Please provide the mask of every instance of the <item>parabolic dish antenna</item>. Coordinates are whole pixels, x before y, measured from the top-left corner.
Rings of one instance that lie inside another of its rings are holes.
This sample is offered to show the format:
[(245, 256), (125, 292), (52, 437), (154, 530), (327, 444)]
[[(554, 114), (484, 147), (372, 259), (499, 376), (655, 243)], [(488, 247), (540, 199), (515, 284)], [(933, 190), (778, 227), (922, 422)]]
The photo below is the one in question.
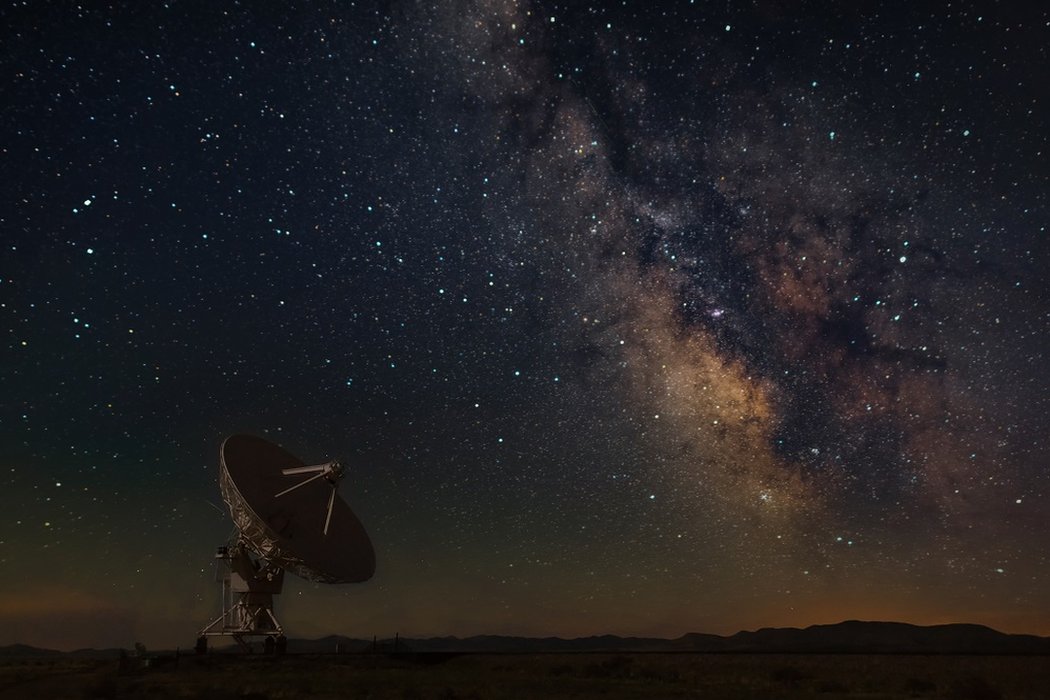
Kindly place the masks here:
[(375, 553), (368, 534), (348, 505), (336, 495), (345, 470), (337, 460), (308, 466), (278, 445), (252, 435), (234, 435), (224, 440), (220, 452), (219, 487), (238, 531), (235, 543), (219, 548), (215, 558), (222, 561), (220, 580), (223, 584), (223, 614), (202, 630), (197, 642), (197, 652), (206, 652), (208, 636), (227, 635), (246, 646), (245, 637), (267, 636), (266, 650), (283, 651), (284, 635), (273, 611), (273, 595), (280, 594), (285, 570), (311, 581), (334, 584), (362, 582), (371, 578), (375, 570)]
[(375, 570), (375, 552), (364, 527), (346, 503), (335, 494), (343, 470), (336, 462), (309, 467), (278, 445), (252, 435), (233, 435), (223, 442), (220, 460), (220, 488), (233, 520), (242, 535), (257, 554), (305, 579), (332, 584), (362, 582), (371, 578)]

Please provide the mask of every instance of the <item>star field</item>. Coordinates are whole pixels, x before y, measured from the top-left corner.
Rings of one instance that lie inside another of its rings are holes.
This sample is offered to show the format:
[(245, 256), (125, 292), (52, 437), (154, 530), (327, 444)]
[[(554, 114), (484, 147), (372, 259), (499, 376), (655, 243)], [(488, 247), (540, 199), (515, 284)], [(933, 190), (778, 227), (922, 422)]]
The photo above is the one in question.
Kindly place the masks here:
[(290, 636), (683, 634), (867, 618), (922, 623), (974, 621), (1012, 632), (1050, 633), (1046, 528), (1050, 499), (1048, 358), (1048, 12), (969, 2), (888, 12), (877, 4), (835, 5), (575, 4), (484, 1), (401, 5), (326, 3), (286, 6), (10, 3), (0, 10), (4, 33), (0, 236), (0, 532), (0, 641), (59, 647), (188, 645), (218, 606), (210, 556), (232, 533), (217, 488), (218, 444), (231, 432), (263, 434), (308, 461), (339, 457), (350, 467), (341, 492), (372, 534), (379, 566), (371, 583), (330, 587), (289, 578), (277, 609)]

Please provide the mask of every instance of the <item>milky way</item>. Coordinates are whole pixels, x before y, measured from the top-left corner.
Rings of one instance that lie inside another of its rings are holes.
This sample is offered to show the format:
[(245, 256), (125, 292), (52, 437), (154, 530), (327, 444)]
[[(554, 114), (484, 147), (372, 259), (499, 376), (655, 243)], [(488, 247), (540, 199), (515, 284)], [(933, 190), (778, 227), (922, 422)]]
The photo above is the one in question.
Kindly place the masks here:
[(1047, 306), (1046, 13), (970, 7), (881, 16), (877, 4), (858, 10), (696, 7), (684, 3), (607, 9), (482, 2), (363, 10), (337, 5), (279, 10), (120, 7), (112, 10), (6, 9), (4, 148), (0, 444), (5, 485), (2, 561), (4, 639), (60, 646), (189, 642), (217, 605), (209, 554), (231, 534), (217, 503), (217, 445), (227, 433), (265, 434), (306, 459), (342, 456), (351, 467), (343, 490), (375, 540), (379, 567), (372, 583), (337, 588), (290, 580), (279, 609), (291, 634), (676, 634), (858, 618), (983, 622), (1011, 631), (1050, 633), (1047, 553)]

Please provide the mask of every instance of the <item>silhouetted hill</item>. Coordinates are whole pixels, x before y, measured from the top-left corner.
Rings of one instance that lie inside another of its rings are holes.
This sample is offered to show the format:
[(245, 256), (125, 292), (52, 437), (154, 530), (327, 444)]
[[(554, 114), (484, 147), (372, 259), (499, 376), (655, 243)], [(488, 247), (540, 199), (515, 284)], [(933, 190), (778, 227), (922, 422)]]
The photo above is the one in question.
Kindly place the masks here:
[[(122, 650), (117, 648), (93, 649), (95, 648), (85, 648), (69, 652), (65, 652), (65, 655), (80, 658), (103, 659), (114, 659), (119, 658)], [(174, 651), (150, 651), (146, 656), (152, 656), (158, 654), (168, 654)]]
[(342, 635), (330, 635), (325, 637), (313, 640), (289, 640), (289, 650), (298, 653), (356, 653), (370, 650), (372, 643), (368, 641), (350, 638)]
[(804, 629), (790, 628), (766, 628), (751, 632), (740, 632), (726, 639), (725, 651), (795, 652), (940, 653), (1050, 653), (1050, 639), (1028, 635), (1008, 635), (980, 625), (966, 624), (950, 624), (923, 627), (904, 623), (884, 622), (848, 621), (832, 625), (815, 625)]
[(61, 656), (62, 652), (56, 650), (39, 648), (22, 644), (14, 644), (6, 646), (0, 647), (0, 658), (11, 657), (27, 658), (34, 657), (44, 657)]
[[(954, 624), (923, 626), (891, 622), (873, 622), (852, 620), (830, 625), (816, 625), (805, 628), (764, 628), (753, 631), (742, 631), (727, 637), (709, 634), (689, 633), (675, 639), (623, 637), (608, 635), (569, 639), (555, 637), (537, 638), (485, 635), (466, 638), (448, 637), (405, 639), (364, 640), (335, 635), (313, 640), (289, 639), (288, 648), (291, 653), (319, 654), (375, 652), (426, 653), (638, 652), (779, 653), (892, 653), (925, 654), (1050, 654), (1050, 638), (1031, 635), (1010, 635), (976, 624)], [(66, 652), (15, 644), (0, 648), (0, 658), (33, 658), (67, 656), (87, 658), (117, 658), (119, 649), (88, 649)], [(234, 647), (212, 647), (215, 652), (238, 652)]]
[[(847, 621), (831, 625), (817, 625), (805, 628), (765, 628), (754, 631), (743, 631), (727, 637), (708, 634), (690, 633), (676, 639), (621, 637), (609, 635), (570, 639), (497, 636), (453, 637), (397, 640), (398, 650), (417, 652), (579, 652), (586, 651), (653, 652), (822, 653), (1033, 654), (1050, 654), (1050, 638), (1027, 635), (1009, 635), (980, 625), (960, 624), (925, 626), (886, 622)], [(295, 651), (334, 651), (334, 638), (326, 638), (320, 646), (315, 642), (294, 640), (288, 647)], [(371, 649), (371, 641), (345, 640), (343, 648), (348, 650)], [(378, 651), (394, 651), (394, 640), (383, 640), (377, 643)]]
[(720, 651), (724, 649), (726, 638), (718, 635), (699, 633), (686, 633), (686, 634), (674, 640), (670, 640), (675, 650), (690, 651)]
[(500, 652), (548, 652), (601, 651), (659, 651), (666, 650), (671, 641), (663, 639), (628, 637), (622, 637), (607, 635), (570, 639), (554, 637), (538, 638), (525, 638), (505, 636), (491, 636), (487, 635), (460, 639), (454, 637), (422, 640), (414, 640), (407, 642), (415, 651), (477, 651)]
[(39, 648), (22, 644), (14, 644), (0, 647), (0, 659), (7, 658), (56, 658), (60, 657), (71, 658), (98, 659), (117, 659), (122, 651), (116, 648), (102, 649), (87, 648), (66, 652), (51, 649)]

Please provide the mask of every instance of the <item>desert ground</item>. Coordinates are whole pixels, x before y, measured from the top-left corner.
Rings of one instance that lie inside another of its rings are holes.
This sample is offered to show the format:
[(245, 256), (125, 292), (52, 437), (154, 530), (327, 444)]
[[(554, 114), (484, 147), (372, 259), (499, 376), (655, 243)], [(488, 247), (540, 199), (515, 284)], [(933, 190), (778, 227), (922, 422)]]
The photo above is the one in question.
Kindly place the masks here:
[(579, 653), (575, 654), (375, 654), (259, 656), (163, 656), (125, 661), (66, 658), (0, 660), (0, 697), (7, 699), (177, 698), (234, 700), (323, 699), (372, 699), (603, 698), (700, 698), (740, 700), (861, 698), (868, 700), (915, 698), (963, 700), (1050, 699), (1050, 658), (1029, 656), (813, 655), (660, 653), (632, 654)]

